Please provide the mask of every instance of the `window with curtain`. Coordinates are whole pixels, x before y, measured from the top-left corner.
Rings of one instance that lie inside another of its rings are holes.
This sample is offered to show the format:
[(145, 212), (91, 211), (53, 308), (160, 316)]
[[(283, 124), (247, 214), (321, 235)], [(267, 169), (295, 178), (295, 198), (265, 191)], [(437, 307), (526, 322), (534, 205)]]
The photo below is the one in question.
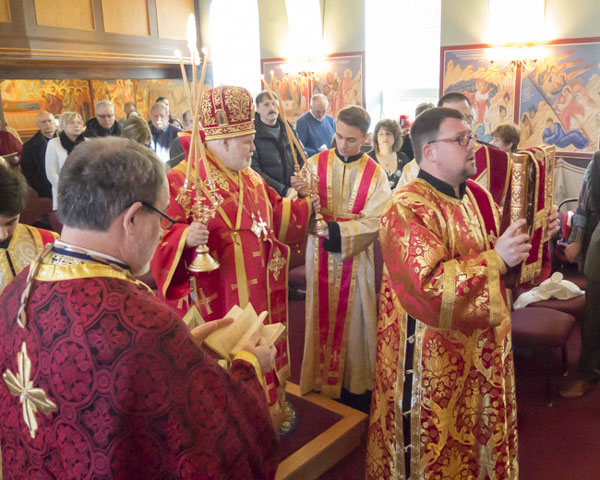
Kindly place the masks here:
[(366, 31), (366, 99), (367, 107), (372, 119), (372, 129), (378, 120), (385, 118), (398, 119), (400, 115), (407, 115), (412, 119), (417, 105), (424, 102), (436, 103), (439, 96), (439, 87), (441, 12), (441, 0), (370, 0), (365, 3)]
[(209, 12), (209, 28), (210, 50), (209, 55), (213, 70), (213, 80), (215, 86), (227, 84), (246, 87), (254, 96), (261, 90), (260, 73), (260, 50), (259, 27), (258, 4), (256, 0), (212, 0)]

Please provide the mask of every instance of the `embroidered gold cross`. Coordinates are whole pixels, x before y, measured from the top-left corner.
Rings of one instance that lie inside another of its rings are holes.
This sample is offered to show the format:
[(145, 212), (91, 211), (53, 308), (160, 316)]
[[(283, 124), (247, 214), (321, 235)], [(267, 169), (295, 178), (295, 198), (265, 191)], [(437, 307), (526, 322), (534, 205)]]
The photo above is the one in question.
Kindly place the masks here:
[(209, 305), (211, 301), (215, 300), (217, 296), (217, 292), (209, 297), (206, 297), (203, 291), (203, 289), (199, 289), (199, 303), (203, 305), (206, 311), (209, 316), (212, 312), (212, 308)]
[(287, 263), (285, 259), (281, 254), (280, 248), (276, 248), (273, 258), (269, 261), (268, 270), (272, 272), (275, 280), (277, 281), (281, 271), (283, 267), (285, 267)]
[(332, 355), (333, 359), (333, 365), (339, 365), (339, 355), (337, 351), (334, 351)]
[(14, 375), (12, 371), (8, 370), (3, 374), (3, 378), (11, 394), (19, 397), (23, 407), (23, 417), (32, 438), (35, 438), (38, 425), (35, 415), (38, 410), (45, 415), (57, 410), (57, 405), (47, 398), (46, 394), (42, 388), (34, 388), (33, 383), (30, 378), (31, 374), (31, 362), (28, 356), (25, 342), (22, 343), (21, 351), (17, 354), (18, 374)]

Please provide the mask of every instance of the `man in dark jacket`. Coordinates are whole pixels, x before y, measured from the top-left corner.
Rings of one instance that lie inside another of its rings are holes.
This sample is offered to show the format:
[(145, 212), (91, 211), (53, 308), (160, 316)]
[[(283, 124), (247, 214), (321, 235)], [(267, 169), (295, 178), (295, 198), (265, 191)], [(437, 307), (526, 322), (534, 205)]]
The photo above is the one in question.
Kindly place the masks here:
[(21, 169), (29, 185), (38, 193), (39, 197), (43, 197), (52, 198), (51, 185), (46, 175), (45, 168), (45, 154), (48, 141), (56, 136), (56, 124), (54, 115), (45, 111), (41, 111), (36, 117), (36, 123), (39, 130), (31, 139), (24, 143), (21, 159)]
[[(264, 178), (268, 185), (275, 189), (283, 197), (294, 197), (298, 194), (291, 186), (290, 179), (294, 172), (294, 162), (289, 139), (283, 121), (279, 116), (274, 94), (264, 91), (256, 96), (256, 113), (254, 121), (256, 132), (254, 142), (256, 149), (252, 156), (252, 168)], [(297, 150), (296, 154), (300, 168), (304, 165)]]
[(154, 151), (160, 160), (165, 164), (174, 156), (170, 156), (170, 147), (177, 138), (178, 134), (181, 130), (174, 125), (169, 123), (169, 109), (163, 102), (157, 102), (151, 107), (150, 114), (150, 129), (152, 136), (150, 146)]
[(119, 137), (121, 134), (121, 126), (115, 120), (114, 104), (107, 100), (102, 100), (95, 103), (95, 108), (96, 116), (89, 119), (86, 124), (86, 129), (83, 135), (87, 138), (111, 136)]

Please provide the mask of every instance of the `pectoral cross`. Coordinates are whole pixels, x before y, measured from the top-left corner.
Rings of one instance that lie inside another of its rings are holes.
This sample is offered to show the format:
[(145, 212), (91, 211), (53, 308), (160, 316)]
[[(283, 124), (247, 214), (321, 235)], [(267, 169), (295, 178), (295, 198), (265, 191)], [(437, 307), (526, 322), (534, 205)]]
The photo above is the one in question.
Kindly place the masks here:
[(262, 234), (265, 239), (268, 235), (267, 224), (262, 218), (259, 213), (258, 219), (258, 223), (255, 216), (253, 212), (252, 217), (253, 221), (251, 229), (252, 233), (253, 233), (260, 239)]

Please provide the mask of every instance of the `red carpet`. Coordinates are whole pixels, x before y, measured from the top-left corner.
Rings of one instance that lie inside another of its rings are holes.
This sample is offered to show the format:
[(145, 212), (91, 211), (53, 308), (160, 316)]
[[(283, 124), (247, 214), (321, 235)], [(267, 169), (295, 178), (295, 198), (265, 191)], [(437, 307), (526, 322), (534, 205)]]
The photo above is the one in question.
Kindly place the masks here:
[[(600, 387), (593, 390), (580, 400), (563, 400), (554, 392), (552, 406), (546, 405), (545, 380), (550, 373), (552, 385), (555, 389), (567, 380), (560, 375), (560, 354), (541, 351), (519, 350), (515, 353), (518, 412), (520, 480), (600, 480)], [(292, 382), (299, 383), (304, 338), (304, 301), (292, 301), (289, 305), (289, 327)], [(322, 476), (321, 479), (364, 479), (364, 460), (365, 450), (363, 446)], [(569, 362), (572, 367), (576, 365), (580, 344), (580, 333), (577, 327), (569, 342)]]
[[(579, 400), (565, 400), (554, 394), (552, 407), (547, 405), (544, 390), (544, 380), (549, 371), (552, 375), (552, 384), (556, 389), (567, 380), (559, 375), (560, 365), (558, 354), (550, 356), (547, 352), (517, 351), (515, 356), (516, 372), (519, 440), (520, 480), (593, 480), (600, 479), (600, 408), (600, 388), (596, 388)], [(569, 342), (569, 362), (572, 366), (576, 365), (580, 344), (580, 332), (577, 327)]]

